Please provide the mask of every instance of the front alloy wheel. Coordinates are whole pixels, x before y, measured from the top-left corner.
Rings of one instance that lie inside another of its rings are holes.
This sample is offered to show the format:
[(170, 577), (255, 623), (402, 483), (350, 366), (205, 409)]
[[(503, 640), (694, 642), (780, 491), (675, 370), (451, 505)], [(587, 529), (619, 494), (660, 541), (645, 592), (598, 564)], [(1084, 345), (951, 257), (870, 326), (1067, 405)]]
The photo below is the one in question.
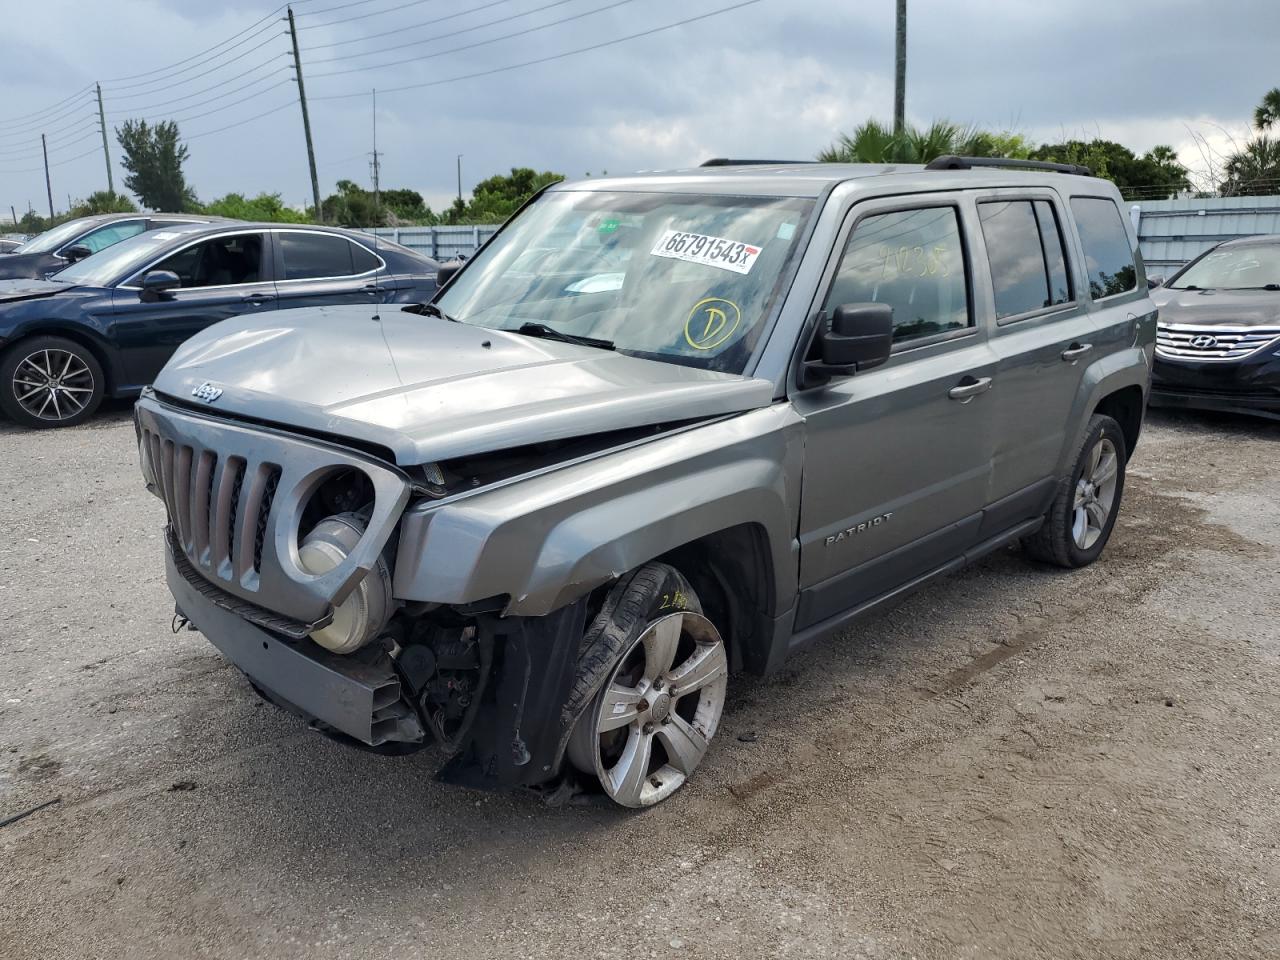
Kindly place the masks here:
[(1082, 550), (1089, 550), (1096, 544), (1106, 529), (1115, 503), (1119, 474), (1119, 454), (1112, 440), (1103, 435), (1093, 446), (1088, 455), (1083, 473), (1077, 482), (1073, 507), (1072, 535), (1077, 547)]
[(58, 337), (39, 337), (16, 344), (0, 361), (0, 408), (18, 423), (33, 427), (52, 427), (71, 426), (88, 418), (100, 404), (104, 391), (103, 372), (95, 357), (78, 343)]
[(619, 805), (632, 808), (651, 806), (667, 798), (686, 782), (703, 758), (716, 731), (724, 707), (727, 685), (728, 663), (723, 640), (713, 624), (699, 613), (686, 610), (654, 618), (624, 653), (602, 689), (577, 724), (569, 744), (569, 759), (580, 771), (596, 774), (606, 794)]

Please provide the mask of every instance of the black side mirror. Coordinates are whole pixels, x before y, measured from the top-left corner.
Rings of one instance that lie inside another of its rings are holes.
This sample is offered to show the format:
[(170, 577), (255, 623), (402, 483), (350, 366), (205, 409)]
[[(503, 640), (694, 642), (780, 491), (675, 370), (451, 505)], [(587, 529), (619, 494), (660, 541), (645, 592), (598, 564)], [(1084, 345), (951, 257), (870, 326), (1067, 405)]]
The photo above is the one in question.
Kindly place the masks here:
[(181, 287), (181, 280), (175, 273), (165, 270), (153, 270), (145, 274), (141, 282), (140, 299), (146, 302), (152, 302), (162, 299), (168, 291)]
[(465, 261), (463, 258), (456, 258), (440, 264), (436, 278), (437, 288), (442, 288), (463, 268)]
[(82, 244), (76, 244), (66, 248), (62, 252), (64, 257), (71, 263), (75, 263), (92, 255), (93, 251), (86, 245)]
[(888, 304), (864, 303), (843, 305), (836, 308), (829, 318), (821, 318), (815, 335), (821, 359), (806, 362), (806, 372), (815, 375), (815, 380), (824, 380), (834, 376), (846, 376), (878, 366), (886, 362), (890, 356), (893, 340), (893, 308)]
[(1148, 277), (1147, 282), (1148, 289), (1154, 289), (1163, 285), (1165, 281), (1164, 276), (1156, 276), (1152, 277)]

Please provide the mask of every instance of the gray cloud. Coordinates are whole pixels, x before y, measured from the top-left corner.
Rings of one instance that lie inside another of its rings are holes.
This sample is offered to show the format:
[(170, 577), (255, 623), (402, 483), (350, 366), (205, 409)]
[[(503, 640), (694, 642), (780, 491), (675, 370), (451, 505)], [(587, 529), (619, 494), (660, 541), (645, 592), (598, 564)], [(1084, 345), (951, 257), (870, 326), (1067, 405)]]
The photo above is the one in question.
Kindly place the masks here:
[[(892, 111), (892, 0), (763, 0), (753, 6), (664, 33), (535, 66), (465, 81), (379, 95), (379, 147), (384, 153), (384, 183), (416, 187), (439, 206), (454, 192), (454, 155), (464, 153), (464, 185), (517, 164), (553, 169), (572, 175), (685, 165), (715, 154), (810, 157), (843, 129)], [(1230, 0), (1213, 6), (1187, 0), (1083, 0), (1070, 4), (999, 0), (910, 0), (909, 114), (920, 122), (939, 117), (1021, 131), (1037, 138), (1099, 133), (1144, 148), (1163, 141), (1190, 151), (1189, 129), (1243, 125), (1261, 93), (1276, 82), (1271, 48), (1280, 29), (1280, 6), (1269, 0)], [(215, 5), (193, 0), (149, 0), (93, 5), (53, 0), (9, 11), (0, 40), (0, 110), (7, 119), (37, 111), (102, 78), (110, 109), (127, 111), (178, 98), (254, 67), (257, 72), (208, 95), (263, 77), (261, 83), (234, 97), (203, 104), (203, 97), (154, 111), (160, 117), (218, 111), (181, 123), (191, 147), (190, 180), (205, 199), (231, 190), (280, 192), (290, 204), (307, 200), (310, 188), (296, 106), (216, 135), (199, 135), (290, 101), (292, 86), (255, 92), (287, 77), (287, 40), (266, 29), (264, 48), (202, 78), (193, 77), (248, 49), (239, 45), (199, 70), (107, 82), (162, 67), (214, 45), (271, 13), (275, 4), (255, 0)], [(411, 63), (404, 60), (604, 6), (609, 0), (576, 0), (497, 26), (371, 58), (322, 64), (324, 58), (405, 43), (543, 6), (548, 0), (516, 0), (427, 28), (409, 27), (460, 12), (449, 0), (426, 0), (407, 9), (302, 32), (322, 190), (344, 177), (367, 182), (371, 119), (369, 100), (320, 98), (435, 81), (555, 54), (725, 6), (732, 0), (640, 0), (518, 38)], [(92, 149), (92, 104), (85, 94), (52, 122), (0, 120), (0, 204), (45, 206), (38, 135), (43, 125), (51, 131), (55, 204), (106, 186), (101, 153), (71, 159)], [(378, 0), (322, 15), (340, 0), (311, 0), (295, 5), (301, 25), (378, 12), (405, 0)], [(322, 50), (319, 46), (388, 30), (394, 35)], [(323, 78), (327, 71), (376, 63), (380, 69)]]

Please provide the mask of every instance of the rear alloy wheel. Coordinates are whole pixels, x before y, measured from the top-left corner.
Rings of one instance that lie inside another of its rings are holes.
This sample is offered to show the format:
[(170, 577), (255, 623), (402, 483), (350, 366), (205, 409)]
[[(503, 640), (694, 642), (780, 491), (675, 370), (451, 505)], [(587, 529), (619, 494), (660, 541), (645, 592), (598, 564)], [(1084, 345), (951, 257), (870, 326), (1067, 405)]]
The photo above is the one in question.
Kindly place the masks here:
[(599, 693), (577, 723), (569, 744), (569, 759), (579, 770), (596, 775), (607, 795), (619, 805), (631, 808), (647, 807), (666, 799), (686, 782), (704, 757), (718, 726), (726, 699), (728, 663), (724, 641), (711, 621), (696, 611), (687, 609), (651, 618), (621, 657)]
[(57, 337), (39, 337), (16, 344), (0, 362), (0, 407), (17, 423), (36, 428), (71, 426), (86, 420), (99, 407), (104, 393), (103, 373), (95, 357), (87, 349), (72, 341)]

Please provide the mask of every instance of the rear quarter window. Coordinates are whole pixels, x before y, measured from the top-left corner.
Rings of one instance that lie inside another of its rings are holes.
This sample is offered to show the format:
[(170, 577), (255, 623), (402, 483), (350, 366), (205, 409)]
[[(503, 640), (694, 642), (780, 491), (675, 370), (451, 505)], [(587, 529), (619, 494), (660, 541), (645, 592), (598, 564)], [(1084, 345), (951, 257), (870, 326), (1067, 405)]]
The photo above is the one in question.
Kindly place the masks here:
[(1082, 244), (1088, 276), (1089, 292), (1094, 300), (1127, 292), (1137, 288), (1137, 272), (1134, 252), (1119, 209), (1112, 199), (1087, 197), (1072, 197), (1070, 204)]

